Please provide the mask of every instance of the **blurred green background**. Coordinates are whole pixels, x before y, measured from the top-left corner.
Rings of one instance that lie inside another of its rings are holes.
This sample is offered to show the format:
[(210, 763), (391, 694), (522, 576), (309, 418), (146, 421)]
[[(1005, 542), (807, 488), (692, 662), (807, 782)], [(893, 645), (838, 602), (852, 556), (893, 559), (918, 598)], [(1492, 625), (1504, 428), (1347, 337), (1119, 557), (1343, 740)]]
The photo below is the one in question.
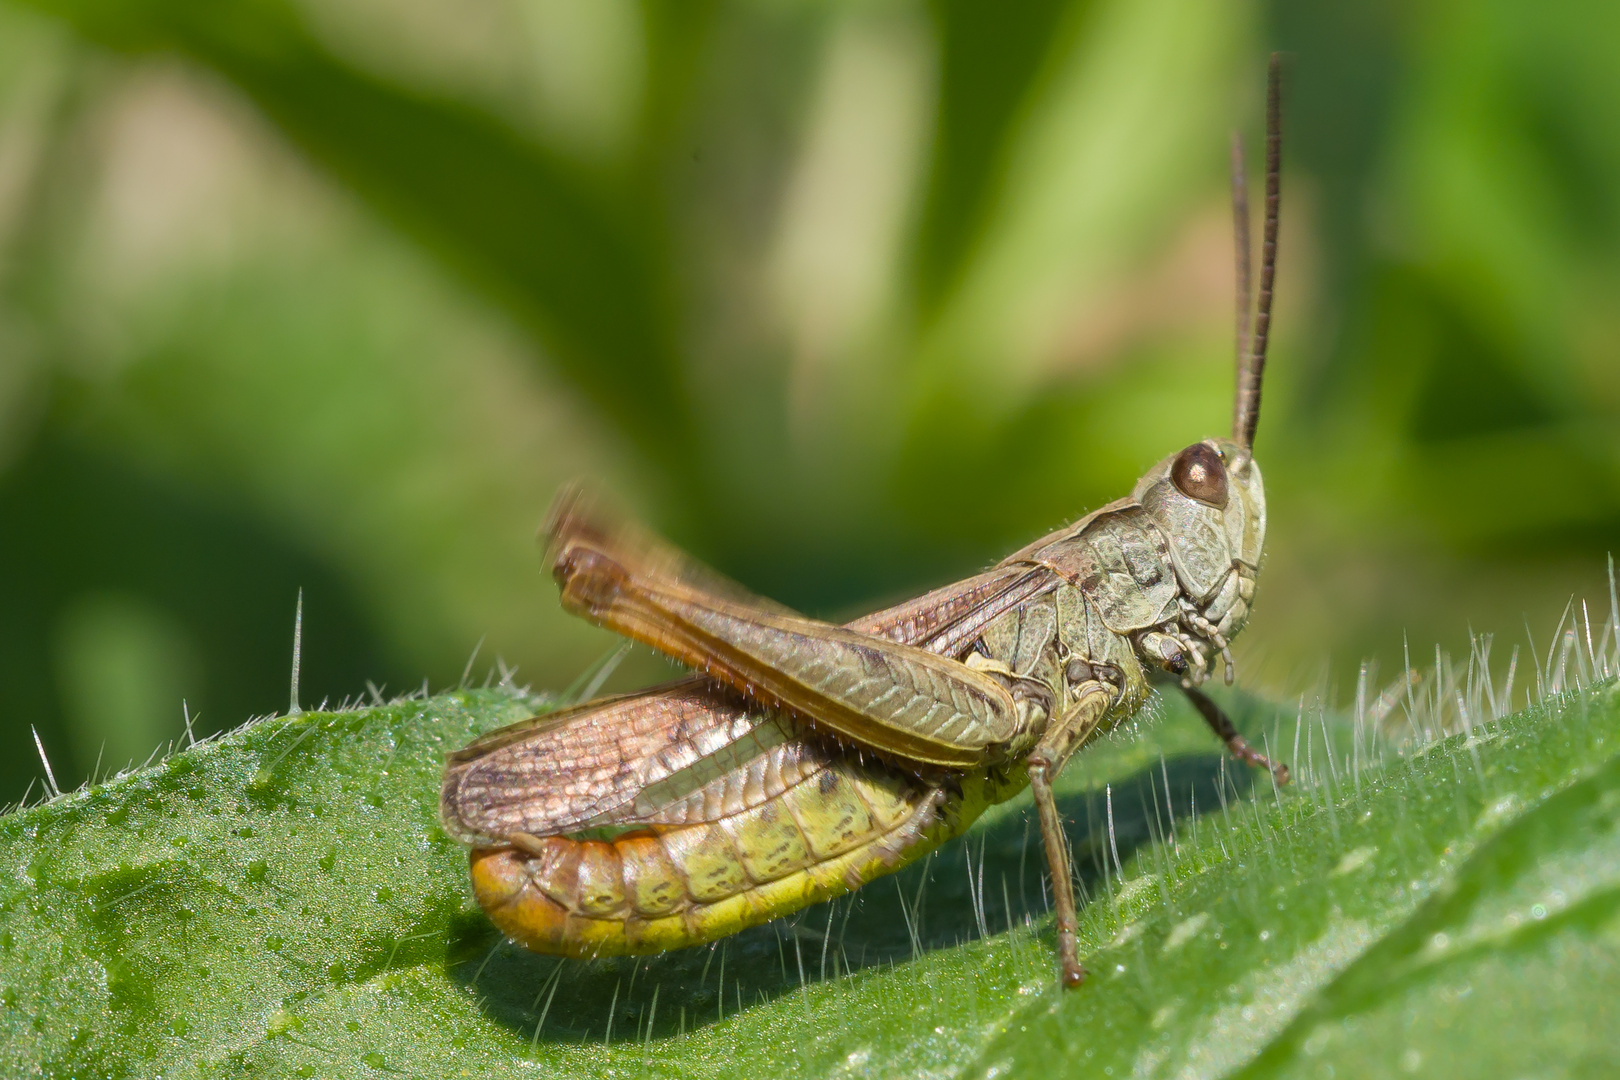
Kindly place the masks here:
[[(1123, 492), (1153, 460), (1230, 424), (1232, 285), (1225, 146), (1234, 126), (1258, 146), (1265, 52), (1291, 52), (1277, 336), (1259, 441), (1273, 522), (1258, 611), (1239, 649), (1242, 679), (1271, 694), (1346, 687), (1361, 659), (1466, 645), (1468, 627), (1545, 641), (1571, 593), (1607, 608), (1605, 562), (1620, 516), (1620, 6), (1604, 2), (1217, 3), (1206, 0), (638, 3), (627, 0), (4, 0), (0, 19), (0, 801), (13, 801), (41, 774), (29, 729), (35, 726), (64, 788), (183, 736), (183, 701), (198, 735), (287, 707), (294, 601), (305, 595), (302, 703), (444, 685), (502, 661), (537, 688), (570, 683), (610, 640), (559, 612), (533, 534), (558, 482), (593, 475), (659, 528), (754, 588), (818, 615), (843, 616), (977, 569), (1029, 538)], [(666, 672), (644, 655), (615, 676), (625, 686)]]

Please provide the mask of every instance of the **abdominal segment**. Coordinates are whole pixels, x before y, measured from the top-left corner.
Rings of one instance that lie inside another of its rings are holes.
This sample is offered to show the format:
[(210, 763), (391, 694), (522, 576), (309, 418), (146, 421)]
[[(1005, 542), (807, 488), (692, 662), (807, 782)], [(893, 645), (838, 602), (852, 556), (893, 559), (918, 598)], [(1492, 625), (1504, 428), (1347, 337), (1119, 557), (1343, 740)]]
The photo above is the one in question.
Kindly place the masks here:
[(652, 953), (708, 942), (844, 893), (904, 866), (962, 831), (989, 805), (1019, 789), (983, 770), (932, 783), (876, 762), (829, 754), (824, 766), (771, 800), (717, 820), (692, 824), (656, 825), (603, 840), (522, 837), (519, 845), (472, 851), (471, 870), (476, 898), (495, 924), (514, 941), (540, 953), (581, 957)]

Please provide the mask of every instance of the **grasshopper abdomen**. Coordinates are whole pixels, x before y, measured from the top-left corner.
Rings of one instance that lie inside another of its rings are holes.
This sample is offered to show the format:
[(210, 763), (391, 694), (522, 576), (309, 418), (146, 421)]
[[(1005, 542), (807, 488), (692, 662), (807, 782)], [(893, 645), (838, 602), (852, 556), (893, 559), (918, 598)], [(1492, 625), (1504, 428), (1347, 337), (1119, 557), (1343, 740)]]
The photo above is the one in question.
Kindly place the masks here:
[(758, 804), (711, 821), (639, 828), (609, 839), (515, 836), (511, 845), (474, 851), (470, 863), (478, 903), (511, 939), (535, 951), (577, 957), (645, 954), (705, 943), (845, 893), (909, 863), (966, 829), (988, 806), (1006, 796), (1007, 781), (986, 770), (934, 784), (873, 759), (861, 762), (806, 740), (784, 746), (789, 753), (807, 751), (818, 758), (791, 787)]

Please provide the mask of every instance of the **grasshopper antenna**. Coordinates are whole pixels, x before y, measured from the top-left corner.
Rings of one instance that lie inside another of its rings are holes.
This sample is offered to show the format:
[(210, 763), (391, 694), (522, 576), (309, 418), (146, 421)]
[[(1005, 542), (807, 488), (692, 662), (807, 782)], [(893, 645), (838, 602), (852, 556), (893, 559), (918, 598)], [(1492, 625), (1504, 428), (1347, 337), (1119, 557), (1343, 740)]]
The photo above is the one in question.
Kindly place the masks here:
[[(1258, 422), (1262, 380), (1267, 352), (1275, 270), (1280, 184), (1281, 106), (1281, 59), (1279, 53), (1272, 53), (1269, 61), (1266, 116), (1265, 198), (1262, 255), (1257, 307), (1249, 350), (1240, 368), (1234, 415), (1233, 439), (1246, 448), (1251, 448)], [(1240, 267), (1247, 265), (1247, 231), (1245, 227), (1239, 246)], [(1242, 199), (1234, 198), (1234, 213), (1247, 217), (1246, 194)], [(1242, 328), (1247, 316), (1240, 320), (1240, 338), (1244, 336)], [(1246, 281), (1248, 274), (1240, 272), (1240, 277)], [(1235, 172), (1234, 185), (1239, 180)], [(1240, 281), (1240, 291), (1246, 290)]]
[[(1252, 264), (1251, 237), (1244, 143), (1241, 133), (1234, 130), (1231, 137), (1231, 178), (1235, 263), (1235, 324), (1236, 330), (1235, 353), (1238, 379), (1241, 386), (1249, 344), (1250, 320), (1252, 305)], [(1234, 430), (1240, 419), (1234, 416)]]

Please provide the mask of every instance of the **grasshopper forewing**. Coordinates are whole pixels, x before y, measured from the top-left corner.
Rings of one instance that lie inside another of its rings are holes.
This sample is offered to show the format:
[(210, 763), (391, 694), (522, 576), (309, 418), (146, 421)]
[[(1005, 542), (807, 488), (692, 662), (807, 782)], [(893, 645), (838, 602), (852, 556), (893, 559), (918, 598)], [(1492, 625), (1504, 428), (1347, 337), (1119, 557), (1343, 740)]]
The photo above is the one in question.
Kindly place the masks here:
[(1070, 864), (1050, 783), (1072, 753), (1141, 708), (1154, 681), (1177, 681), (1234, 755), (1288, 776), (1250, 748), (1200, 687), (1218, 654), (1231, 681), (1229, 642), (1247, 621), (1264, 541), (1265, 505), (1260, 470), (1252, 458), (1274, 278), (1279, 166), (1278, 61), (1272, 57), (1268, 92), (1264, 248), (1253, 332), (1248, 330), (1247, 223), (1239, 144), (1234, 144), (1234, 200), (1239, 246), (1238, 382), (1232, 438), (1197, 442), (1158, 464), (1123, 498), (1031, 544), (982, 574), (841, 626), (812, 619), (753, 595), (643, 531), (606, 520), (576, 493), (564, 494), (550, 516), (548, 556), (566, 608), (690, 665), (699, 673), (670, 685), (568, 708), (490, 734), (448, 759), (440, 814), (448, 831), (470, 846), (474, 894), (495, 923), (514, 940), (536, 951), (580, 957), (653, 952), (707, 942), (840, 894), (905, 865), (963, 831), (987, 807), (1032, 788), (1051, 874), (1061, 979), (1071, 988), (1081, 982)]

